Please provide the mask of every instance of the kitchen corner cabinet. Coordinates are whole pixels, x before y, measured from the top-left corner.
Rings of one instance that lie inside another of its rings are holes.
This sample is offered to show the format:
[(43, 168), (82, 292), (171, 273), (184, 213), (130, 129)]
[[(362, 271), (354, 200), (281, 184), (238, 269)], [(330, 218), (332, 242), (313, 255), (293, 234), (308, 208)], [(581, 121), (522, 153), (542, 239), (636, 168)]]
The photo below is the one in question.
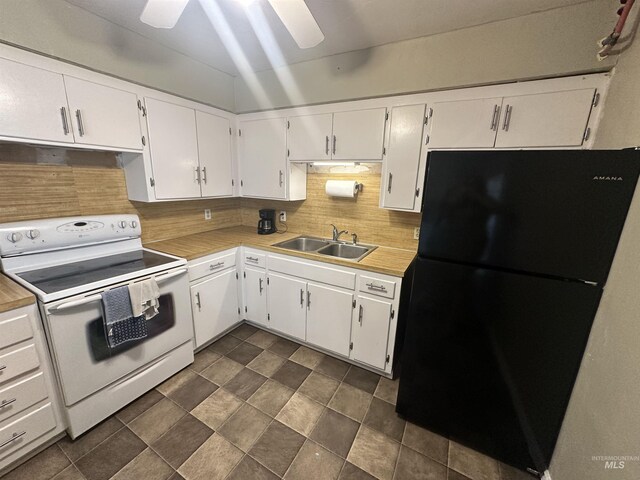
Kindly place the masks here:
[(262, 269), (250, 267), (245, 267), (243, 275), (244, 309), (245, 313), (244, 318), (252, 321), (264, 327), (269, 327), (267, 308), (267, 278), (266, 271)]
[(271, 199), (292, 200), (306, 200), (306, 169), (302, 166), (289, 163), (287, 159), (287, 126), (285, 118), (271, 118), (269, 119), (243, 121), (239, 122), (239, 144), (240, 188), (242, 196)]
[(332, 113), (288, 117), (287, 151), (289, 160), (294, 162), (331, 160), (342, 161), (380, 161), (383, 157), (383, 148), (386, 117), (386, 108), (367, 109)]
[(231, 125), (228, 119), (196, 110), (197, 143), (199, 163), (201, 170), (201, 193), (203, 197), (232, 196), (234, 183), (233, 172), (231, 140)]
[(422, 141), (425, 122), (425, 104), (395, 107), (391, 110), (388, 148), (383, 167), (381, 187), (381, 207), (393, 209), (414, 211), (420, 193), (419, 174), (423, 143)]

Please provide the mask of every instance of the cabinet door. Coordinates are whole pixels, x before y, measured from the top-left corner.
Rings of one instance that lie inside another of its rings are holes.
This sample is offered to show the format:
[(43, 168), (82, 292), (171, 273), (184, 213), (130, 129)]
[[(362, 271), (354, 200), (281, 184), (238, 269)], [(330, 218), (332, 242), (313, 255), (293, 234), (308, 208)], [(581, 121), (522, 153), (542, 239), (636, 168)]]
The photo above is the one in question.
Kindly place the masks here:
[(351, 358), (380, 369), (384, 369), (386, 365), (387, 349), (392, 306), (390, 302), (358, 296), (358, 309), (357, 316), (354, 316), (352, 335), (353, 349), (351, 354)]
[(246, 267), (243, 275), (244, 279), (245, 305), (245, 318), (268, 327), (267, 310), (267, 290), (266, 275), (265, 270)]
[(496, 147), (504, 148), (519, 147), (545, 147), (578, 146), (582, 145), (586, 127), (590, 114), (595, 90), (591, 88), (569, 91), (508, 97), (504, 97), (500, 126), (496, 142)]
[(327, 160), (331, 158), (332, 114), (319, 114), (293, 117), (289, 117), (287, 140), (289, 159), (293, 161)]
[(430, 121), (431, 125), (430, 136), (428, 145), (430, 149), (463, 148), (492, 148), (495, 142), (500, 107), (502, 103), (502, 98), (481, 99), (433, 103), (432, 115)]
[(425, 105), (412, 105), (408, 106), (394, 107), (391, 112), (391, 119), (388, 151), (384, 161), (385, 166), (382, 187), (382, 206), (388, 208), (395, 208), (413, 210), (415, 205), (418, 173), (419, 169), (425, 113)]
[(238, 306), (236, 273), (234, 269), (209, 278), (191, 287), (191, 296), (195, 337), (195, 347), (198, 348), (238, 322), (238, 316), (237, 312)]
[(349, 356), (350, 331), (354, 297), (353, 293), (330, 287), (322, 286), (309, 283), (307, 287), (307, 342), (345, 356)]
[(77, 143), (111, 147), (142, 150), (142, 146), (137, 94), (68, 76), (64, 76), (64, 80), (68, 99), (72, 124), (74, 128), (74, 135)]
[(161, 199), (194, 198), (201, 197), (195, 113), (193, 109), (188, 108), (153, 99), (146, 98), (147, 116), (150, 148), (156, 198)]
[(196, 111), (197, 138), (198, 146), (199, 162), (202, 173), (201, 191), (203, 197), (224, 196), (231, 196), (233, 192), (232, 181), (233, 177), (231, 147), (231, 136), (230, 123), (228, 119), (202, 112)]
[(286, 198), (286, 121), (282, 118), (247, 121), (240, 123), (241, 137), (240, 145), (241, 153), (241, 191), (243, 196), (248, 196), (266, 198)]
[(271, 328), (304, 341), (306, 337), (306, 282), (290, 277), (270, 273), (268, 281), (268, 310)]
[(0, 58), (0, 127), (0, 136), (62, 142), (74, 142), (73, 134), (70, 129), (68, 106), (62, 75)]
[(333, 120), (332, 157), (335, 160), (382, 160), (386, 111), (386, 107), (373, 109), (334, 113)]

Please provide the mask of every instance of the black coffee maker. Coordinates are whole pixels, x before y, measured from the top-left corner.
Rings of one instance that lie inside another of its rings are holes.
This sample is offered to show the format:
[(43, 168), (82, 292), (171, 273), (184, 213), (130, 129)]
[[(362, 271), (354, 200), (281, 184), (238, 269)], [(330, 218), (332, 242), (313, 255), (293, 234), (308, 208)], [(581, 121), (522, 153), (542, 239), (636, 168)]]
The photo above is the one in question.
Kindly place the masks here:
[(274, 209), (260, 209), (259, 212), (260, 219), (258, 223), (257, 233), (262, 235), (275, 233), (277, 230), (276, 224), (275, 222), (276, 214)]

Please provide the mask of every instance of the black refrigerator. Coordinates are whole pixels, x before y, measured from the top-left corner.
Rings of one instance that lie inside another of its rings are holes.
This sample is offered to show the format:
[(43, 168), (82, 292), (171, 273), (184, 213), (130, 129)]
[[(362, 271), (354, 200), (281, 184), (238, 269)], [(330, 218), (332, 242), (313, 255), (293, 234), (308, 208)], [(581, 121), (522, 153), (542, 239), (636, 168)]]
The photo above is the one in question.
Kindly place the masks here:
[(636, 149), (613, 151), (436, 151), (429, 154), (418, 253), (415, 261), (402, 356), (397, 411), (408, 420), (520, 469), (543, 473), (548, 467), (639, 174), (640, 154)]

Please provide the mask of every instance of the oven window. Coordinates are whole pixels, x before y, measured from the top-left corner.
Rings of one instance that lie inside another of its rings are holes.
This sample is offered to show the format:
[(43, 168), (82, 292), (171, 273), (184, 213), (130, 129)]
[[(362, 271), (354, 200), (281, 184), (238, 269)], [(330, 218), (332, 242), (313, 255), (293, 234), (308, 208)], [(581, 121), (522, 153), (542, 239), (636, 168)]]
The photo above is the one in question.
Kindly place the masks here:
[(159, 296), (159, 313), (147, 322), (148, 337), (135, 341), (125, 343), (114, 348), (110, 348), (106, 342), (103, 320), (102, 316), (93, 320), (86, 326), (87, 330), (87, 337), (89, 340), (90, 351), (94, 361), (99, 362), (123, 353), (156, 336), (168, 330), (174, 326), (176, 321), (176, 315), (173, 297), (171, 294), (167, 294)]

